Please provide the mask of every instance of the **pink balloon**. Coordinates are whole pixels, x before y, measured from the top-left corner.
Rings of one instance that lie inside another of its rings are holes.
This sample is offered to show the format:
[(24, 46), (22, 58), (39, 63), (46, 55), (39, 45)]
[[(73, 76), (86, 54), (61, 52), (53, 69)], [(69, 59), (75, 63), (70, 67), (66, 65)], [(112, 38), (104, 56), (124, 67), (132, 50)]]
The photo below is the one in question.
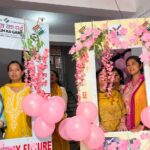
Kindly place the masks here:
[(102, 146), (104, 142), (105, 139), (103, 130), (99, 127), (93, 124), (90, 126), (90, 133), (88, 137), (84, 140), (83, 141), (87, 146), (88, 148), (92, 149), (96, 149)]
[(24, 98), (22, 102), (22, 106), (23, 110), (26, 114), (30, 116), (35, 117), (39, 116), (40, 112), (40, 110), (41, 106), (45, 103), (43, 102), (46, 102), (46, 99), (42, 98), (40, 95), (36, 94), (30, 94), (25, 97)]
[(51, 124), (47, 125), (41, 118), (42, 117), (39, 117), (35, 120), (34, 125), (34, 130), (37, 137), (42, 138), (46, 138), (50, 136), (51, 134), (52, 136), (52, 132), (53, 133), (55, 128), (55, 124)]
[(126, 68), (125, 60), (121, 58), (120, 58), (115, 61), (115, 65), (117, 68), (122, 70), (122, 69)]
[(124, 56), (125, 62), (128, 58), (129, 57), (131, 56), (131, 51), (127, 52), (126, 52)]
[(145, 108), (144, 108), (142, 112), (141, 113), (141, 120), (146, 127), (150, 128), (150, 106)]
[(89, 134), (90, 130), (89, 129), (90, 125), (88, 121), (82, 116), (75, 116), (71, 118), (70, 119), (66, 124), (66, 131), (68, 136), (73, 140), (77, 141), (81, 141), (86, 138)]
[(50, 97), (50, 100), (52, 100), (56, 101), (61, 104), (62, 108), (63, 106), (64, 112), (66, 109), (66, 105), (65, 101), (62, 97), (58, 96), (54, 96)]
[(101, 147), (100, 147), (94, 150), (104, 150), (102, 145)]
[(64, 139), (67, 140), (72, 140), (67, 134), (66, 130), (66, 126), (67, 122), (71, 119), (70, 118), (66, 118), (68, 119), (63, 120), (60, 124), (58, 129), (59, 131), (60, 136)]
[(59, 122), (63, 117), (64, 115), (64, 109), (60, 103), (56, 101), (54, 101), (50, 99), (50, 100), (43, 104), (41, 108), (41, 115), (42, 119), (48, 124), (51, 124)]
[(98, 110), (95, 104), (91, 102), (86, 101), (86, 102), (79, 103), (79, 104), (76, 111), (76, 115), (84, 116), (87, 120), (88, 121), (91, 123), (91, 122), (95, 121), (95, 120), (98, 115)]

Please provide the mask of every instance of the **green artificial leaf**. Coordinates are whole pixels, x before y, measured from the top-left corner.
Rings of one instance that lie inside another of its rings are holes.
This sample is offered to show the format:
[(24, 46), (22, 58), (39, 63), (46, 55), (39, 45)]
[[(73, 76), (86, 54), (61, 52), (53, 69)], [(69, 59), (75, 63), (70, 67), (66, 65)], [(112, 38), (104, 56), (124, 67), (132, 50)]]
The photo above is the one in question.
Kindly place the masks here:
[(28, 46), (31, 46), (32, 44), (32, 39), (28, 38), (27, 41)]
[(27, 49), (27, 45), (25, 41), (26, 40), (22, 40), (22, 44), (24, 49)]

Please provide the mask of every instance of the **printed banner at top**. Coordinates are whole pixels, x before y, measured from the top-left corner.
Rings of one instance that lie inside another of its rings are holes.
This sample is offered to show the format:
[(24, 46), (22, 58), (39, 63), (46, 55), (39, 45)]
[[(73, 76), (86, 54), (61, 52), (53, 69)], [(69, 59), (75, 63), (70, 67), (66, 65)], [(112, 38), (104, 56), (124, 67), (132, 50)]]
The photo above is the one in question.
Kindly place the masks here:
[(20, 19), (11, 17), (5, 16), (0, 15), (0, 48), (10, 49), (15, 50), (20, 50), (24, 49), (22, 47), (22, 42), (20, 34), (25, 32), (25, 23), (24, 19)]
[(6, 37), (17, 38), (21, 38), (20, 34), (23, 33), (24, 33), (24, 20), (20, 19), (12, 18), (13, 17), (0, 16), (0, 36)]
[(47, 24), (42, 24), (38, 25), (37, 22), (29, 21), (22, 19), (12, 17), (4, 16), (0, 15), (0, 48), (3, 48), (15, 50), (23, 50), (22, 43), (22, 38), (21, 34), (27, 36), (27, 35), (31, 35), (36, 37), (37, 35), (41, 36), (39, 37), (45, 40), (44, 44), (46, 47), (47, 48), (49, 47), (47, 43), (49, 43), (49, 25)]

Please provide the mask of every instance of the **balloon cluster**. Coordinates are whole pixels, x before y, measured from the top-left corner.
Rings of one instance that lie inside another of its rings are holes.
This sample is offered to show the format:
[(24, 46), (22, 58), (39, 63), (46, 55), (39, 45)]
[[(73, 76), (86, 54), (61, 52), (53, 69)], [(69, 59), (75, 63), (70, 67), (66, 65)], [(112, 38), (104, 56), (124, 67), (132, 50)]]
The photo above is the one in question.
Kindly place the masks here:
[(53, 133), (55, 129), (55, 124), (61, 120), (63, 118), (65, 110), (66, 110), (66, 105), (64, 99), (58, 96), (53, 96), (49, 98), (49, 100), (46, 99), (37, 94), (29, 94), (28, 96), (24, 97), (22, 105), (23, 110), (28, 116), (35, 117), (35, 120), (33, 128), (37, 137), (40, 138), (46, 138), (53, 134)]
[(55, 124), (61, 121), (59, 125), (59, 133), (62, 138), (66, 140), (82, 141), (83, 143), (87, 145), (87, 147), (91, 149), (95, 149), (100, 147), (102, 146), (105, 139), (103, 130), (101, 128), (94, 124), (94, 122), (96, 119), (98, 115), (98, 110), (96, 106), (91, 102), (86, 101), (84, 102), (79, 103), (79, 104), (76, 111), (76, 116), (62, 120), (66, 107), (65, 101), (61, 97), (55, 96), (49, 98), (49, 100), (46, 99), (37, 94), (29, 94), (28, 96), (24, 97), (22, 105), (23, 109), (24, 112), (28, 115), (32, 117), (35, 117), (35, 120), (33, 128), (37, 137), (42, 138), (46, 138), (53, 134), (53, 133), (55, 129)]
[(96, 119), (98, 115), (98, 110), (96, 106), (91, 102), (86, 101), (79, 103), (79, 104), (76, 111), (76, 116), (69, 118), (66, 119), (61, 122), (59, 126), (59, 133), (63, 139), (67, 140), (82, 141), (88, 148), (92, 149), (96, 149), (101, 147), (102, 146), (105, 139), (103, 130), (101, 128), (94, 124), (94, 122)]

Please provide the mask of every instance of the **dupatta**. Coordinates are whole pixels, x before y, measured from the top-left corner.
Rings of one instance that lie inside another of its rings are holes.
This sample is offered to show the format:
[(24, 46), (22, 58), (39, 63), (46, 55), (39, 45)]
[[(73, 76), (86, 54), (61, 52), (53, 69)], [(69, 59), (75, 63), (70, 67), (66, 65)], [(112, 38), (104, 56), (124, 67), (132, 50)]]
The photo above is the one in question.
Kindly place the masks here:
[(134, 128), (135, 126), (135, 104), (136, 106), (135, 101), (135, 95), (137, 91), (138, 93), (138, 90), (144, 81), (144, 75), (141, 75), (138, 80), (134, 85), (133, 80), (129, 81), (126, 85), (123, 91), (123, 97), (125, 104), (127, 113), (126, 122), (127, 129), (130, 130)]

